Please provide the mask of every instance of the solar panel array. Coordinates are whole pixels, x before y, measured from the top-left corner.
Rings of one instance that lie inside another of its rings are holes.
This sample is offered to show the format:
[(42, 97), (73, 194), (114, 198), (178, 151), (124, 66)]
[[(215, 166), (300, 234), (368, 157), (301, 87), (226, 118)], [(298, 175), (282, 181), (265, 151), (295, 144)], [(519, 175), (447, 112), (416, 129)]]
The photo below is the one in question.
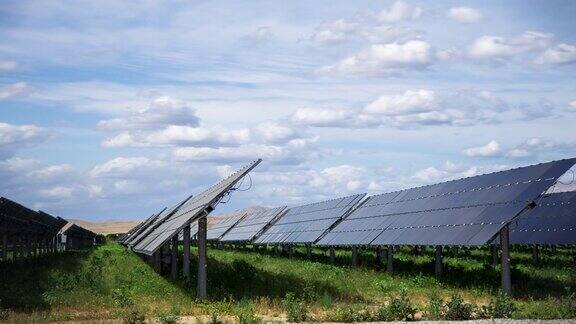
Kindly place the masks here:
[(162, 211), (156, 214), (151, 215), (150, 217), (128, 232), (119, 242), (126, 245), (130, 245), (133, 240), (144, 231), (157, 220), (159, 216), (164, 210), (164, 208)]
[(238, 223), (227, 232), (220, 240), (223, 242), (251, 242), (268, 226), (286, 210), (286, 206), (273, 208), (250, 212)]
[(279, 244), (314, 243), (328, 230), (354, 207), (366, 194), (358, 194), (356, 195), (300, 206), (291, 208), (261, 235), (256, 239), (255, 243), (260, 244)]
[(211, 216), (209, 217), (213, 224), (207, 228), (207, 240), (213, 241), (218, 240), (247, 215), (247, 211), (240, 211), (225, 215)]
[(556, 179), (576, 163), (576, 159), (569, 159), (471, 177), (437, 184), (372, 196), (328, 233), (317, 243), (321, 245), (479, 245), (487, 243), (507, 223), (527, 207), (528, 203), (536, 199), (554, 183)]
[(151, 255), (182, 229), (186, 225), (202, 216), (204, 212), (213, 209), (216, 205), (230, 189), (249, 172), (262, 161), (259, 159), (249, 164), (225, 179), (219, 182), (202, 193), (187, 200), (181, 205), (167, 215), (161, 222), (133, 247), (134, 251), (148, 255)]
[(576, 245), (576, 191), (571, 192), (556, 193), (545, 196), (538, 201), (538, 205), (513, 221), (510, 226), (510, 244), (538, 244), (561, 245)]

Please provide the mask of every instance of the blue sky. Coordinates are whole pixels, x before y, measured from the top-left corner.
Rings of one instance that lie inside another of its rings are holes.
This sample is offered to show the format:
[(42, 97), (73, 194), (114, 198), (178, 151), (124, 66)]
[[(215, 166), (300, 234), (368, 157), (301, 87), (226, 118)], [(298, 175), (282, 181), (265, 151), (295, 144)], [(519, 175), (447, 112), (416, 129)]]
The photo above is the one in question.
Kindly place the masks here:
[(576, 136), (573, 127), (576, 117), (576, 1), (288, 1), (3, 1), (0, 5), (0, 194), (57, 215), (94, 220), (142, 218), (207, 186), (257, 156), (265, 160), (252, 175), (252, 190), (235, 193), (229, 204), (220, 206), (223, 211), (254, 205), (272, 206), (303, 203), (359, 192), (379, 193), (518, 166), (575, 156)]

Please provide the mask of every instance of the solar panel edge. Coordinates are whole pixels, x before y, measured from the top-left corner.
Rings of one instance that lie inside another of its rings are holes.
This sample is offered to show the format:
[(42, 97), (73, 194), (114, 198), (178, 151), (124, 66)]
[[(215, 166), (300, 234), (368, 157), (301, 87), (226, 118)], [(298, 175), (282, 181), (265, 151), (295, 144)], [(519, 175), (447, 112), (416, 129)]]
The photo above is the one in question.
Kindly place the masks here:
[(360, 193), (362, 194), (358, 194), (358, 198), (357, 199), (354, 203), (350, 205), (348, 210), (333, 224), (321, 235), (318, 238), (314, 243), (316, 243), (315, 244), (319, 242), (329, 233), (335, 228), (344, 220), (357, 209), (359, 208), (368, 201), (367, 197), (367, 193)]
[[(263, 161), (260, 158), (255, 160), (238, 170), (228, 177), (220, 181), (216, 184), (210, 187), (197, 196), (203, 197), (208, 195), (215, 188), (230, 179), (237, 178), (229, 182), (225, 187), (220, 189), (218, 194), (213, 197), (208, 203), (201, 205), (210, 207), (219, 201), (226, 192), (230, 191), (231, 188), (258, 165)], [(182, 223), (178, 228), (174, 229), (173, 234), (168, 236), (153, 248), (146, 250), (141, 250), (143, 254), (152, 255), (174, 235), (178, 235), (177, 233), (186, 225)], [(207, 208), (199, 208), (194, 215), (190, 216), (186, 223), (189, 224), (203, 216), (200, 213), (207, 211)], [(206, 214), (206, 216), (216, 207), (214, 207)], [(152, 240), (148, 246), (156, 240)], [(184, 215), (189, 212), (185, 212)], [(158, 235), (159, 238), (162, 235)], [(180, 209), (180, 205), (178, 209)]]

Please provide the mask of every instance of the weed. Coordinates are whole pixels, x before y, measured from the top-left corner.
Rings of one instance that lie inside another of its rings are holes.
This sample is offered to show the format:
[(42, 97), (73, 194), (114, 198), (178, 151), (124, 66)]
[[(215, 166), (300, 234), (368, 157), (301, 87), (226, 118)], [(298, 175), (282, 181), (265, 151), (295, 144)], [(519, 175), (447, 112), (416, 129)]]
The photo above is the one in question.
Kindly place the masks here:
[(306, 305), (304, 301), (295, 297), (294, 293), (288, 293), (285, 297), (283, 302), (284, 306), (287, 316), (289, 322), (301, 322), (306, 320), (308, 316), (308, 311)]
[(371, 311), (365, 307), (355, 306), (339, 306), (332, 309), (328, 316), (329, 321), (338, 322), (358, 322), (373, 321), (374, 317)]
[(112, 291), (112, 297), (115, 302), (118, 306), (123, 307), (133, 306), (134, 303), (128, 292), (126, 288), (117, 288)]
[(132, 310), (124, 317), (123, 322), (125, 324), (144, 324), (146, 319), (144, 314), (138, 310), (134, 309), (135, 310)]
[(482, 312), (483, 317), (496, 318), (511, 318), (515, 310), (515, 305), (512, 299), (506, 294), (500, 290), (496, 295), (492, 296), (489, 305), (482, 308)]
[(396, 284), (390, 277), (386, 277), (388, 278), (381, 279), (375, 282), (375, 286), (382, 292), (384, 293), (388, 293), (392, 291), (396, 285)]
[(172, 313), (164, 313), (159, 315), (158, 320), (163, 324), (175, 324), (179, 323), (179, 316)]
[(382, 307), (379, 311), (379, 319), (388, 321), (395, 320), (400, 320), (404, 321), (413, 320), (417, 310), (408, 297), (406, 289), (402, 289), (399, 297), (394, 297), (390, 300), (388, 304)]
[(476, 307), (472, 304), (465, 302), (460, 294), (454, 293), (451, 298), (449, 302), (445, 306), (445, 319), (450, 320), (467, 320), (471, 319), (473, 313)]
[(239, 280), (242, 280), (246, 282), (251, 281), (255, 276), (256, 270), (254, 266), (246, 261), (241, 259), (239, 260), (234, 260), (232, 264), (232, 268), (234, 269), (236, 278)]
[(238, 318), (238, 324), (254, 324), (262, 322), (256, 315), (251, 301), (247, 299), (243, 299), (238, 302), (238, 306), (237, 308), (236, 315)]
[(438, 291), (434, 290), (428, 295), (428, 304), (426, 308), (425, 315), (427, 319), (434, 320), (438, 320), (442, 319), (443, 313), (443, 301)]
[(7, 320), (10, 314), (10, 312), (9, 310), (4, 308), (2, 302), (2, 300), (0, 300), (0, 320)]
[(319, 304), (324, 308), (328, 308), (332, 307), (333, 303), (333, 299), (331, 294), (325, 291), (324, 292), (320, 298), (320, 300)]

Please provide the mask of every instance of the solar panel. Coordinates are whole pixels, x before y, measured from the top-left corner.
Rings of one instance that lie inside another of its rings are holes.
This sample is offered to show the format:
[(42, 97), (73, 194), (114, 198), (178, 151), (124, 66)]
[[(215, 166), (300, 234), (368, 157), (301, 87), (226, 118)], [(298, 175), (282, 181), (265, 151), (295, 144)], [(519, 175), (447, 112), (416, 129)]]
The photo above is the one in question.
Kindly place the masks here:
[(141, 233), (145, 231), (153, 224), (157, 221), (160, 215), (164, 212), (166, 208), (165, 208), (158, 213), (152, 215), (138, 226), (137, 228), (135, 227), (134, 229), (127, 233), (126, 237), (121, 241), (122, 244), (127, 245), (131, 245), (131, 244)]
[(256, 239), (255, 243), (260, 244), (271, 244), (282, 243), (286, 244), (305, 243), (314, 243), (332, 226), (349, 212), (366, 194), (358, 194), (352, 196), (304, 205), (291, 208), (285, 213), (271, 226), (261, 235)]
[(245, 210), (225, 215), (212, 216), (210, 217), (214, 224), (207, 229), (207, 240), (212, 240), (210, 241), (218, 240), (239, 222), (248, 214)]
[(537, 206), (523, 214), (513, 221), (510, 225), (510, 244), (538, 244), (561, 245), (572, 245), (576, 244), (576, 191), (568, 192), (556, 193), (545, 196), (538, 200)]
[(267, 209), (256, 211), (249, 213), (237, 224), (228, 231), (220, 240), (224, 242), (245, 242), (252, 241), (268, 226), (279, 216), (286, 210), (286, 206)]
[(317, 244), (322, 245), (480, 245), (488, 242), (507, 223), (524, 209), (532, 201), (554, 184), (555, 180), (576, 163), (576, 159), (557, 161), (456, 180), (368, 197), (366, 201), (324, 236)]
[(239, 170), (227, 178), (222, 180), (205, 191), (189, 199), (181, 206), (177, 208), (160, 224), (138, 243), (134, 246), (133, 250), (139, 253), (151, 255), (159, 248), (175, 235), (187, 224), (197, 219), (203, 215), (204, 211), (208, 212), (212, 210), (219, 202), (236, 184), (240, 180), (249, 172), (261, 162), (260, 158)]

